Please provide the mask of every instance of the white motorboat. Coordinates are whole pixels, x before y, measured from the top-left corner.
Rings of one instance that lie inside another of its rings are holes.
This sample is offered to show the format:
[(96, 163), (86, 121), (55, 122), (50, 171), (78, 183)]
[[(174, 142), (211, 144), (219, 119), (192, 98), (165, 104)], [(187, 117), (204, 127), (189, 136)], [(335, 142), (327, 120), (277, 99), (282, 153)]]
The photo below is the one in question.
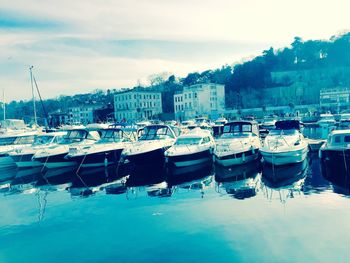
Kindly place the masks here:
[(344, 113), (340, 115), (339, 128), (342, 129), (349, 129), (350, 127), (350, 113)]
[(114, 164), (118, 163), (122, 152), (125, 148), (130, 146), (132, 142), (136, 141), (137, 137), (136, 129), (107, 128), (99, 131), (101, 135), (101, 139), (95, 143), (90, 145), (77, 145), (70, 147), (68, 155), (65, 157), (69, 160), (74, 161), (81, 165), (81, 167), (92, 167), (105, 166), (110, 164)]
[(142, 129), (146, 127), (147, 126), (151, 125), (151, 122), (149, 121), (143, 121), (136, 123), (136, 125), (138, 129)]
[(260, 151), (265, 162), (275, 165), (283, 165), (297, 163), (304, 161), (307, 156), (308, 152), (308, 143), (300, 131), (300, 122), (296, 120), (287, 120), (275, 122), (276, 129), (270, 131), (266, 137), (264, 141), (263, 146)]
[(325, 113), (327, 114), (320, 114), (320, 118), (317, 123), (320, 127), (327, 127), (332, 126), (336, 124), (336, 121), (333, 115), (329, 113)]
[(177, 167), (181, 167), (195, 165), (212, 161), (212, 154), (215, 147), (215, 142), (209, 130), (203, 130), (199, 128), (196, 128), (185, 134), (179, 136), (176, 140), (175, 144), (166, 151), (165, 152), (166, 161), (168, 165)]
[(224, 127), (223, 133), (216, 141), (216, 147), (214, 153), (215, 162), (221, 165), (225, 166), (238, 165), (253, 161), (259, 158), (259, 149), (261, 145), (259, 137), (259, 130), (257, 122), (243, 121), (235, 121), (227, 123)]
[(195, 121), (191, 120), (185, 120), (187, 121), (183, 121), (182, 120), (181, 125), (180, 127), (184, 130), (190, 129), (188, 128), (190, 127), (194, 127), (196, 126)]
[(88, 131), (85, 129), (77, 129), (68, 131), (67, 136), (61, 141), (57, 145), (44, 149), (37, 151), (33, 157), (33, 160), (41, 162), (47, 169), (53, 168), (57, 168), (77, 165), (77, 162), (68, 160), (64, 157), (68, 154), (70, 147), (81, 147), (90, 145), (96, 143), (100, 138), (100, 134), (96, 131)]
[(214, 123), (212, 125), (213, 132), (214, 136), (217, 136), (215, 137), (222, 135), (224, 125), (228, 122), (226, 118), (222, 117), (214, 121)]
[(34, 142), (34, 138), (37, 133), (38, 132), (33, 131), (29, 131), (23, 132), (24, 131), (20, 132), (10, 132), (0, 136), (0, 168), (4, 168), (10, 166), (15, 166), (15, 163), (13, 159), (9, 156), (9, 152), (21, 149), (25, 147), (30, 146)]
[(24, 168), (41, 166), (44, 164), (38, 161), (33, 161), (32, 159), (34, 155), (37, 151), (49, 148), (55, 146), (62, 140), (65, 135), (66, 137), (66, 132), (54, 132), (52, 133), (45, 133), (37, 135), (34, 139), (34, 143), (23, 148), (17, 149), (9, 153), (9, 155), (14, 161), (19, 168)]
[(139, 139), (131, 145), (123, 150), (122, 155), (122, 160), (127, 160), (133, 163), (138, 164), (147, 164), (154, 163), (158, 164), (164, 162), (164, 152), (174, 144), (176, 139), (180, 134), (180, 130), (179, 128), (167, 125), (150, 125), (143, 128), (143, 133)]
[(265, 117), (260, 125), (263, 128), (267, 129), (271, 129), (275, 128), (276, 118), (272, 116), (270, 117)]
[(350, 129), (345, 130), (334, 130), (330, 133), (328, 138), (325, 144), (320, 148), (319, 153), (320, 160), (322, 165), (326, 165), (332, 168), (331, 170), (336, 171), (340, 174), (345, 174), (350, 175)]

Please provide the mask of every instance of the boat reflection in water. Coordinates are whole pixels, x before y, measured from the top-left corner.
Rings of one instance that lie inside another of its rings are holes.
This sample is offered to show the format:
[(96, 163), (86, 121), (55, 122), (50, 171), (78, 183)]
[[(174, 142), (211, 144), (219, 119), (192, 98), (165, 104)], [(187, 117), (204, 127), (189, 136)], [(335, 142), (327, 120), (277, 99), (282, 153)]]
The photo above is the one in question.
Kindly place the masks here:
[(0, 168), (0, 182), (2, 182), (7, 181), (13, 179), (16, 175), (16, 171), (17, 173), (16, 167), (9, 167), (5, 168)]
[(260, 186), (261, 177), (260, 175), (261, 169), (261, 165), (259, 161), (254, 162), (238, 166), (227, 167), (219, 166), (219, 165), (215, 167), (215, 179), (218, 184), (217, 187), (217, 192), (222, 193), (222, 189), (229, 195), (237, 199), (243, 199), (250, 198), (255, 196)]
[(37, 186), (37, 182), (42, 175), (40, 173), (40, 168), (31, 168), (33, 169), (29, 169), (21, 170), (22, 169), (16, 170), (16, 174), (15, 178), (11, 181), (11, 188), (10, 190), (11, 194), (20, 194), (18, 193), (29, 194), (38, 191)]
[(330, 162), (321, 162), (321, 168), (322, 176), (332, 184), (334, 193), (337, 193), (348, 196), (350, 195), (350, 167), (347, 167), (344, 163), (337, 163), (337, 164)]
[(166, 181), (166, 175), (163, 167), (155, 165), (140, 164), (132, 167), (129, 171), (130, 172), (126, 180), (125, 184), (127, 188), (126, 195), (127, 199), (133, 199), (137, 198), (142, 194), (146, 194), (151, 197), (166, 197), (171, 195), (171, 189), (168, 188)]
[(274, 197), (274, 192), (277, 192), (279, 201), (284, 203), (290, 198), (294, 198), (295, 194), (299, 194), (299, 195), (303, 192), (303, 188), (308, 169), (308, 161), (306, 158), (303, 162), (289, 165), (277, 166), (268, 165), (264, 165), (262, 173), (262, 180), (266, 197), (271, 201)]
[(123, 176), (122, 174), (118, 174), (116, 166), (107, 166), (109, 167), (86, 168), (80, 170), (78, 174), (74, 174), (72, 177), (72, 185), (68, 189), (72, 197), (87, 197), (96, 193), (104, 190), (108, 186), (113, 184), (117, 179), (121, 179)]
[[(191, 170), (189, 170), (185, 173), (183, 170), (184, 168), (178, 168), (175, 170), (168, 174), (167, 181), (170, 187), (171, 184), (174, 193), (179, 193), (183, 190), (187, 191), (192, 190), (200, 191), (200, 194), (203, 199), (206, 189), (213, 188), (214, 184), (213, 173), (214, 172), (212, 162), (205, 164), (201, 164), (191, 167)], [(176, 171), (179, 169), (180, 171)]]
[(273, 187), (277, 187), (287, 185), (302, 178), (306, 176), (305, 170), (306, 171), (308, 167), (308, 159), (305, 159), (303, 162), (292, 164), (277, 166), (265, 163), (263, 166), (262, 175), (263, 178), (267, 185)]

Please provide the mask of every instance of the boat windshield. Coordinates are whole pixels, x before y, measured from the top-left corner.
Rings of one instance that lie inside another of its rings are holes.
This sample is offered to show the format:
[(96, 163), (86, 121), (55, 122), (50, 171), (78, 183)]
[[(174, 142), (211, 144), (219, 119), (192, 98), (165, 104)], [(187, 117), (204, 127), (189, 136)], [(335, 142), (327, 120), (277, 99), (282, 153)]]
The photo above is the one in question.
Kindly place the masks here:
[(252, 126), (251, 124), (247, 124), (237, 123), (238, 124), (234, 124), (226, 125), (224, 126), (223, 133), (241, 133), (252, 132)]
[(270, 130), (269, 135), (275, 136), (278, 135), (295, 135), (299, 132), (298, 131), (293, 129), (287, 130), (275, 129), (277, 130)]
[(30, 136), (25, 136), (17, 137), (15, 141), (14, 140), (14, 144), (20, 145), (21, 144), (33, 144), (34, 140), (34, 135), (28, 135)]
[(248, 137), (252, 136), (252, 133), (248, 132), (235, 132), (233, 133), (223, 133), (221, 137), (220, 138), (224, 139), (228, 138), (237, 137)]
[(104, 142), (119, 142), (123, 141), (124, 138), (123, 133), (121, 130), (108, 130), (104, 132), (100, 141), (101, 143)]
[(33, 146), (34, 145), (45, 145), (51, 143), (51, 142), (54, 137), (52, 136), (37, 136), (34, 140)]
[(192, 138), (189, 137), (185, 138), (178, 138), (176, 141), (175, 145), (196, 145), (200, 144), (200, 143), (202, 140), (202, 138), (198, 137), (194, 137)]
[(86, 136), (86, 131), (82, 130), (71, 130), (73, 131), (69, 131), (67, 135), (58, 143), (63, 144), (68, 144), (76, 142), (80, 142), (84, 140)]
[(6, 137), (4, 138), (0, 138), (0, 146), (11, 145), (13, 145), (16, 139), (16, 137)]
[(145, 127), (143, 133), (139, 139), (140, 140), (157, 140), (161, 139), (174, 138), (174, 137), (171, 131), (168, 127)]

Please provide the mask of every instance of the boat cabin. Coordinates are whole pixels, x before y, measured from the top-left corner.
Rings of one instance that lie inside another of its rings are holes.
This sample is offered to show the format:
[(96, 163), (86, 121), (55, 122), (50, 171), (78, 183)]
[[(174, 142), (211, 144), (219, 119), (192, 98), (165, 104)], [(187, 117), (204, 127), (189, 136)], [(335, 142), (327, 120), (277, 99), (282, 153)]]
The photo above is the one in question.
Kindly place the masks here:
[(258, 123), (254, 122), (244, 121), (236, 121), (234, 122), (230, 122), (224, 125), (223, 132), (221, 138), (224, 138), (234, 136), (246, 136), (252, 134), (258, 136), (259, 136), (259, 130)]
[(67, 134), (64, 139), (59, 143), (64, 144), (68, 144), (78, 142), (80, 142), (84, 140), (90, 140), (97, 141), (100, 139), (100, 135), (99, 132), (95, 131), (89, 131), (85, 129), (76, 129), (74, 130), (69, 130), (67, 133)]
[(6, 135), (0, 136), (0, 146), (13, 145), (32, 144), (36, 135), (36, 132), (26, 132), (15, 135)]
[(190, 132), (179, 137), (177, 139), (175, 143), (175, 145), (196, 145), (205, 144), (210, 142), (213, 141), (213, 137), (211, 135), (210, 131), (199, 129), (201, 128), (196, 128)]
[(330, 147), (340, 147), (349, 148), (350, 146), (350, 130), (333, 130), (328, 137), (327, 142), (327, 146)]
[(136, 141), (137, 139), (137, 130), (135, 129), (130, 129), (112, 128), (107, 128), (109, 129), (104, 129), (99, 131), (101, 137), (100, 141), (101, 143), (106, 142), (129, 142)]
[(139, 140), (156, 140), (173, 138), (174, 139), (180, 135), (181, 131), (179, 128), (167, 125), (148, 125), (150, 126), (146, 126), (143, 130), (139, 130)]

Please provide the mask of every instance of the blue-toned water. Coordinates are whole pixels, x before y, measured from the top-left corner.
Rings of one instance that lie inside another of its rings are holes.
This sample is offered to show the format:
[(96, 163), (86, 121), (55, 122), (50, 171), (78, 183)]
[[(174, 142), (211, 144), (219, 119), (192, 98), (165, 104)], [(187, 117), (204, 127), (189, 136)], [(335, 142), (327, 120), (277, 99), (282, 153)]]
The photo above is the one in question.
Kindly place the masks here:
[(301, 164), (281, 168), (266, 166), (255, 163), (230, 169), (209, 166), (199, 167), (192, 171), (166, 171), (152, 167), (145, 167), (128, 172), (121, 172), (114, 167), (107, 169), (92, 169), (83, 171), (78, 176), (71, 170), (60, 170), (42, 174), (37, 170), (7, 171), (1, 175), (0, 210), (0, 262), (228, 262), (347, 262), (350, 255), (348, 244), (350, 240), (350, 202), (348, 195), (347, 175), (343, 175), (321, 172), (317, 154), (310, 154), (310, 158)]

